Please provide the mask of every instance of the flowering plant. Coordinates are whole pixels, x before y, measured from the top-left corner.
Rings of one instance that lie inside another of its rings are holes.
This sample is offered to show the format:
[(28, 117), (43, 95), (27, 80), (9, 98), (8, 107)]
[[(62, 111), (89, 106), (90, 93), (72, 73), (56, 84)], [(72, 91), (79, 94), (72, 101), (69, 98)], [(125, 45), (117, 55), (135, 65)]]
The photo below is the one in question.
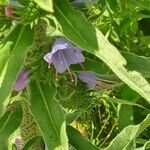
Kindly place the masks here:
[(1, 0), (0, 3), (0, 100), (0, 150), (78, 150), (94, 150), (103, 149), (107, 150), (138, 149), (149, 148), (149, 134), (150, 117), (149, 113), (150, 93), (150, 83), (149, 85), (150, 72), (149, 33), (146, 27), (149, 27), (150, 11), (149, 2), (146, 0), (123, 1), (111, 0), (47, 0), (43, 1), (37, 0)]

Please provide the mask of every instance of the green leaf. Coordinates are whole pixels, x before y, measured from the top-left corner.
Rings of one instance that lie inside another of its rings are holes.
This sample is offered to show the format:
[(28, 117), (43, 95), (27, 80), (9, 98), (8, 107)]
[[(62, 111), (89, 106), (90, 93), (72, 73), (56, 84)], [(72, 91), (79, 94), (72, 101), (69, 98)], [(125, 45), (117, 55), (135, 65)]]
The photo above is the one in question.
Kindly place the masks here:
[[(120, 104), (122, 103), (123, 104), (129, 104), (131, 105), (117, 105), (120, 106), (117, 108), (120, 108), (116, 110), (118, 110), (118, 128), (120, 132), (124, 127), (125, 127), (129, 125), (133, 124), (133, 107), (130, 106), (134, 105), (132, 106), (137, 106), (143, 108), (144, 108), (143, 106), (135, 103), (135, 101), (137, 101), (140, 97), (136, 92), (131, 89), (126, 85), (123, 85), (120, 90), (121, 97), (122, 99), (120, 100)], [(114, 101), (117, 101), (117, 99), (114, 99)], [(123, 102), (127, 102), (125, 103), (123, 103)]]
[(142, 96), (150, 103), (150, 86), (146, 80), (141, 76), (141, 74), (135, 71), (128, 71), (125, 67), (127, 63), (126, 61), (119, 52), (116, 47), (114, 47), (98, 29), (94, 27), (89, 23), (87, 21), (83, 15), (79, 12), (72, 8), (70, 4), (65, 0), (61, 0), (61, 6), (59, 0), (55, 0), (53, 3), (54, 9), (54, 14), (58, 21), (60, 28), (61, 32), (69, 39), (74, 43), (83, 49), (93, 54), (99, 58), (109, 66), (119, 78), (127, 84), (131, 88), (137, 92)]
[(119, 131), (120, 131), (127, 126), (133, 124), (133, 107), (131, 107), (127, 105), (121, 105), (119, 106), (118, 115), (118, 127)]
[(99, 150), (98, 148), (88, 141), (81, 135), (79, 131), (74, 128), (70, 126), (67, 126), (67, 133), (69, 141), (69, 142), (72, 146), (78, 150)]
[(140, 56), (127, 52), (121, 52), (121, 53), (125, 58), (127, 61), (127, 63), (126, 68), (130, 70), (135, 70), (141, 73), (142, 73), (143, 76), (150, 78), (150, 59), (147, 57)]
[(64, 115), (62, 110), (60, 106), (54, 98), (55, 90), (55, 86), (53, 85), (50, 86), (48, 83), (44, 84), (45, 83), (40, 83), (37, 81), (31, 81), (29, 88), (29, 93), (31, 104), (31, 110), (35, 119), (35, 120), (40, 128), (43, 135), (43, 137), (47, 145), (49, 150), (62, 150), (67, 149), (68, 145), (68, 142), (66, 132), (66, 125)]
[(141, 97), (140, 96), (140, 95), (126, 85), (123, 85), (120, 90), (120, 94), (122, 98), (123, 99), (134, 102), (138, 101)]
[(140, 133), (146, 128), (150, 125), (150, 113), (140, 124), (136, 125), (132, 125), (128, 126), (121, 131), (113, 140), (107, 148), (104, 149), (106, 150), (115, 150), (117, 149), (122, 150), (127, 148)]
[(42, 137), (41, 136), (37, 136), (33, 138), (28, 141), (21, 150), (27, 150), (38, 141), (41, 141), (42, 139)]
[(146, 150), (150, 149), (150, 141), (149, 141), (145, 143), (144, 146), (137, 148), (133, 149), (136, 150)]
[(128, 18), (122, 18), (124, 19), (120, 22), (119, 29), (120, 34), (124, 34), (122, 33), (125, 32), (129, 27), (129, 25), (130, 27), (133, 21), (130, 17), (126, 17)]
[(0, 60), (0, 77), (2, 72), (2, 71), (9, 57), (10, 53), (11, 45), (14, 43), (10, 42), (8, 42), (4, 45), (0, 46), (0, 57), (1, 55)]
[(107, 0), (107, 5), (108, 3), (107, 7), (111, 9), (113, 12), (111, 13), (115, 13), (117, 10), (117, 5), (118, 7), (117, 0)]
[[(11, 56), (10, 54), (7, 66), (5, 75), (2, 83), (0, 89), (0, 114), (2, 111), (3, 107), (3, 103), (9, 96), (12, 90), (12, 88), (18, 73), (21, 69), (22, 65), (23, 65), (27, 50), (28, 46), (32, 44), (33, 36), (33, 32), (30, 28), (29, 26), (23, 26), (19, 25), (15, 30), (17, 30), (16, 33), (18, 32), (20, 34), (16, 34), (17, 40), (15, 40), (14, 41), (13, 36), (8, 38), (7, 41), (12, 41), (14, 42), (11, 46), (9, 50), (6, 51), (11, 51)], [(6, 44), (8, 44), (7, 42)], [(1, 52), (1, 48), (0, 50)], [(7, 61), (6, 62), (7, 64)]]
[(21, 122), (23, 115), (23, 111), (21, 106), (19, 102), (15, 102), (9, 106), (8, 107), (6, 111), (0, 119), (0, 149), (2, 150), (6, 150), (8, 145), (8, 139), (13, 132), (17, 129)]
[(0, 57), (1, 55), (0, 60), (0, 88), (2, 83), (2, 82), (4, 78), (5, 71), (7, 66), (8, 58), (9, 60), (11, 45), (14, 43), (10, 42), (8, 42), (4, 45), (0, 46), (1, 47), (0, 50)]
[(0, 5), (4, 5), (6, 2), (6, 0), (0, 0)]
[[(14, 25), (10, 31), (1, 42), (1, 44), (4, 44), (9, 41), (14, 42), (16, 41), (19, 35), (20, 31), (22, 27), (21, 25), (15, 25), (15, 27)], [(10, 51), (12, 51), (11, 49)]]
[(13, 27), (11, 31), (9, 33), (0, 43), (1, 44), (0, 47), (0, 57), (1, 55), (0, 60), (0, 78), (3, 74), (4, 68), (5, 68), (9, 59), (11, 53), (13, 49), (13, 44), (16, 40), (17, 42), (17, 39), (19, 35), (21, 28), (22, 27), (18, 25), (18, 26)]
[(84, 67), (85, 65), (86, 69), (100, 74), (114, 74), (112, 72), (105, 63), (99, 60), (95, 60), (88, 58), (87, 57), (84, 63)]
[(110, 98), (110, 97), (106, 99), (104, 99), (112, 103), (116, 103), (129, 106), (136, 106), (144, 109), (148, 111), (149, 113), (150, 111), (150, 110), (141, 105), (131, 101), (120, 99), (114, 98)]
[(46, 11), (53, 12), (53, 4), (52, 0), (34, 0), (39, 6), (40, 7)]

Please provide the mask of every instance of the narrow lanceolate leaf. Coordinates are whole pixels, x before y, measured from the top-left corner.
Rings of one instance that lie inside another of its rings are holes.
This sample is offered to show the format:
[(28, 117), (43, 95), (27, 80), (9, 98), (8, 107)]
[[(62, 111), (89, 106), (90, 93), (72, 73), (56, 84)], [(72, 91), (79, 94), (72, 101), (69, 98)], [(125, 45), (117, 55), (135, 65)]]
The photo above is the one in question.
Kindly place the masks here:
[(18, 128), (21, 122), (23, 115), (23, 113), (21, 105), (20, 106), (19, 102), (15, 102), (9, 106), (8, 107), (6, 111), (0, 119), (0, 149), (3, 150), (7, 150), (8, 143), (8, 139), (13, 132)]
[(10, 33), (0, 42), (0, 57), (1, 55), (0, 60), (0, 86), (1, 88), (1, 84), (3, 80), (5, 72), (7, 65), (7, 63), (11, 54), (12, 50), (12, 48), (14, 41), (17, 41), (17, 38), (19, 34), (19, 32), (21, 28), (21, 26), (17, 25), (19, 26), (15, 26), (14, 29), (13, 27)]
[(108, 65), (120, 79), (130, 86), (132, 89), (136, 91), (142, 96), (150, 103), (150, 86), (146, 80), (141, 76), (141, 74), (135, 71), (128, 71), (125, 66), (128, 65), (126, 61), (119, 52), (116, 47), (113, 46), (105, 37), (100, 31), (87, 22), (84, 16), (79, 12), (72, 8), (70, 4), (65, 0), (61, 0), (61, 4), (60, 5), (60, 0), (57, 0), (53, 1), (54, 10), (54, 14), (57, 19), (60, 26), (60, 29), (67, 38), (68, 38), (74, 43), (83, 49), (97, 56), (98, 57)]
[(0, 77), (2, 73), (2, 71), (10, 55), (10, 53), (11, 45), (14, 43), (10, 42), (8, 42), (4, 45), (0, 45), (0, 57), (1, 55), (0, 60)]
[(107, 148), (104, 149), (107, 150), (116, 150), (116, 149), (120, 150), (127, 149), (127, 148), (140, 133), (146, 128), (150, 125), (150, 113), (140, 124), (136, 125), (130, 125), (123, 129), (110, 144)]
[(47, 145), (49, 150), (63, 150), (67, 149), (68, 145), (67, 143), (68, 143), (66, 132), (66, 125), (63, 112), (62, 111), (60, 106), (54, 98), (55, 90), (55, 86), (53, 85), (49, 85), (48, 83), (44, 84), (45, 83), (40, 83), (37, 81), (31, 81), (29, 88), (29, 92), (31, 104), (31, 110), (34, 117), (43, 135), (43, 137)]
[(81, 135), (79, 131), (74, 128), (70, 126), (67, 126), (67, 133), (69, 141), (69, 142), (72, 146), (78, 150), (99, 150), (98, 148), (88, 141)]
[(46, 11), (53, 12), (53, 4), (52, 0), (34, 0), (39, 6), (40, 7)]
[(9, 47), (7, 48), (10, 48), (11, 53), (7, 61), (6, 60), (7, 66), (7, 67), (5, 71), (5, 75), (3, 79), (3, 81), (0, 88), (0, 113), (2, 112), (3, 106), (3, 102), (7, 99), (10, 94), (12, 90), (13, 85), (16, 79), (18, 73), (21, 69), (22, 65), (23, 65), (27, 50), (28, 46), (32, 44), (33, 34), (33, 30), (32, 32), (29, 26), (23, 26), (19, 25), (17, 29), (16, 27), (15, 30), (17, 30), (16, 35), (17, 39), (15, 40), (13, 40), (13, 36), (8, 38), (8, 42), (10, 41), (14, 43)]
[(11, 45), (14, 43), (10, 42), (8, 42), (5, 44), (0, 46), (0, 86), (1, 88), (1, 84), (4, 78), (4, 74), (6, 73), (4, 73), (7, 63), (8, 59), (10, 55), (10, 53)]

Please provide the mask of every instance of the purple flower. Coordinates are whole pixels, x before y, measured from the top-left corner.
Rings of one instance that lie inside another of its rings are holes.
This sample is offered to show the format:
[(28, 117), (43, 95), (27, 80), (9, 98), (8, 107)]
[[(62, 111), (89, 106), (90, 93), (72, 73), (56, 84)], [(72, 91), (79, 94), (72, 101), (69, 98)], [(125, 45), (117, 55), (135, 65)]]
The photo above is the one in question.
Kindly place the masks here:
[(27, 86), (28, 82), (28, 76), (29, 74), (27, 70), (23, 69), (18, 76), (15, 82), (13, 89), (14, 91), (18, 91), (22, 90)]
[(81, 54), (81, 49), (80, 49), (72, 44), (70, 42), (63, 38), (58, 38), (55, 42), (52, 48), (52, 50), (49, 54), (48, 52), (44, 57), (44, 60), (49, 63), (50, 66), (51, 62), (54, 66), (57, 72), (62, 73), (68, 69), (71, 64), (76, 64), (80, 63), (84, 61), (84, 57), (82, 53)]
[(96, 83), (98, 79), (98, 77), (96, 73), (88, 71), (77, 71), (77, 77), (83, 82), (87, 84), (88, 88), (94, 88), (96, 85)]

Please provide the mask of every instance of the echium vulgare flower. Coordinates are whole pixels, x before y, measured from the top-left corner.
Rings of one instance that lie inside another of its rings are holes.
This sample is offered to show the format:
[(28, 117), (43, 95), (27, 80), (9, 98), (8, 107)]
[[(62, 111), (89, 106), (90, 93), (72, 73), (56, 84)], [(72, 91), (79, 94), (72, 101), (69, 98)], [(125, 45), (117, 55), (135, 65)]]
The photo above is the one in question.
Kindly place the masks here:
[(23, 69), (19, 74), (17, 77), (17, 78), (13, 87), (13, 90), (16, 91), (20, 91), (24, 89), (27, 85), (29, 81), (28, 76), (29, 76), (29, 72), (25, 69)]
[(88, 88), (92, 89), (93, 88), (95, 87), (98, 79), (98, 77), (96, 73), (88, 71), (77, 71), (77, 77), (83, 82), (87, 84)]
[(68, 70), (70, 74), (69, 66), (72, 64), (76, 64), (80, 63), (79, 64), (83, 62), (84, 61), (84, 57), (82, 53), (81, 54), (81, 49), (75, 46), (67, 40), (64, 38), (58, 38), (55, 42), (52, 48), (52, 50), (49, 54), (48, 52), (44, 57), (44, 59), (47, 63), (48, 62), (50, 68), (50, 64), (53, 64), (55, 68), (58, 73), (62, 73), (67, 70)]

